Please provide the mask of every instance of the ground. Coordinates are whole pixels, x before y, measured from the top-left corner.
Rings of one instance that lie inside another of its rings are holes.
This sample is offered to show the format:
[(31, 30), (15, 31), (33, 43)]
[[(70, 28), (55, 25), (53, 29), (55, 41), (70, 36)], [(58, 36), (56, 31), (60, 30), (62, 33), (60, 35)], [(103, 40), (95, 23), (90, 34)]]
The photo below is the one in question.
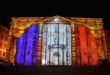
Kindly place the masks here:
[(110, 72), (110, 65), (104, 65), (87, 67), (87, 66), (82, 67), (68, 66), (49, 66), (35, 67), (23, 67), (19, 66), (5, 65), (6, 66), (2, 65), (0, 67), (0, 75), (13, 75), (11, 74), (18, 75), (107, 75), (108, 74), (109, 75), (110, 74), (109, 70)]

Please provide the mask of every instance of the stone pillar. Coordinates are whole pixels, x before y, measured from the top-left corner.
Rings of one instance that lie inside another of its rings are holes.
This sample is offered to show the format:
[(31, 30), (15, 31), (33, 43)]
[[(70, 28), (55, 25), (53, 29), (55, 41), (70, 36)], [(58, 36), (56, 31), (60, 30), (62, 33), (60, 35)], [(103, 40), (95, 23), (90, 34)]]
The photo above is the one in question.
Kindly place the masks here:
[(42, 53), (42, 33), (43, 23), (41, 21), (39, 24), (40, 29), (39, 36), (38, 47), (38, 51), (37, 55), (38, 53), (37, 58), (37, 65), (40, 66), (41, 65)]

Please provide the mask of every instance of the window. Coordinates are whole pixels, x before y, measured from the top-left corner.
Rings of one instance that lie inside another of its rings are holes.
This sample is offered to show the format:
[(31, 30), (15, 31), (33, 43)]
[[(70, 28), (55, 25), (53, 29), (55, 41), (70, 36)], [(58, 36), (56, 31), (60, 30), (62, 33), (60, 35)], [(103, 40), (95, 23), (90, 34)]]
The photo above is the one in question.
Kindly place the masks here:
[(7, 37), (5, 37), (5, 41), (7, 41)]
[(0, 40), (0, 49), (2, 46), (2, 44)]
[(0, 54), (1, 56), (1, 52), (0, 50)]
[(7, 45), (5, 41), (4, 47), (8, 46)]
[(5, 52), (3, 52), (3, 56), (5, 56)]
[(99, 31), (95, 30), (95, 34), (98, 34), (98, 32)]
[(6, 32), (7, 36), (9, 33), (7, 30)]
[(1, 39), (5, 38), (3, 37), (5, 36), (1, 35)]

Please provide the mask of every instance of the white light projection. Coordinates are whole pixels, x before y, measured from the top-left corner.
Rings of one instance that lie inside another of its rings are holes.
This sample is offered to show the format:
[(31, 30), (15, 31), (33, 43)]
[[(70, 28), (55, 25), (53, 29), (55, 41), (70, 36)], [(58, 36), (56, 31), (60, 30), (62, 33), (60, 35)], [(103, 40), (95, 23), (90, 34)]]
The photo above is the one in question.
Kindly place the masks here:
[(71, 29), (69, 25), (62, 22), (61, 23), (59, 18), (53, 18), (55, 19), (51, 22), (47, 23), (44, 24), (43, 31), (43, 35), (42, 39), (43, 39), (42, 45), (43, 43), (42, 58), (42, 65), (71, 65), (72, 60), (71, 55)]

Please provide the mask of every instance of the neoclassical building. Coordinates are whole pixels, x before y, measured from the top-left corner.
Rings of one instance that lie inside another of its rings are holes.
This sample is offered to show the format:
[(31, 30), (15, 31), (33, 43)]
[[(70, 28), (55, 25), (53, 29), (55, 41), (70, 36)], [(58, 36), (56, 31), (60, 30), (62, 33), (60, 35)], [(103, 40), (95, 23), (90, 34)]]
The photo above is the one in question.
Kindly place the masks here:
[(27, 66), (54, 65), (74, 65), (72, 66), (81, 65), (79, 66), (88, 65), (98, 65), (103, 60), (104, 60), (108, 59), (107, 50), (106, 44), (104, 31), (103, 26), (103, 19), (101, 18), (88, 18), (68, 17), (54, 16), (52, 17), (13, 17), (12, 19), (10, 31), (8, 41), (9, 43), (7, 49), (7, 56), (6, 58), (8, 62), (15, 64), (23, 65)]

